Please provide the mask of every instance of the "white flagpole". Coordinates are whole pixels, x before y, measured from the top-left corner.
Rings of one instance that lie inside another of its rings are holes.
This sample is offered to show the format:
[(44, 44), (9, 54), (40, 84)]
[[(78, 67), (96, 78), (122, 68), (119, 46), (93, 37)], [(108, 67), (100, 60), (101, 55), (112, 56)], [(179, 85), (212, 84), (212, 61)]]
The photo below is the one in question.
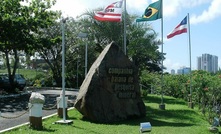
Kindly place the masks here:
[(61, 98), (62, 103), (63, 107), (63, 120), (56, 121), (56, 123), (65, 124), (71, 124), (74, 122), (71, 120), (66, 120), (66, 103), (68, 103), (64, 101), (66, 101), (65, 98), (65, 24), (67, 20), (67, 18), (64, 18), (61, 20), (62, 24), (62, 95), (60, 96)]
[(124, 0), (124, 50), (125, 56), (127, 54), (126, 49), (126, 0)]
[(62, 95), (63, 109), (63, 119), (64, 123), (66, 120), (65, 105), (65, 29), (64, 31), (65, 27), (64, 29), (65, 26), (64, 26), (66, 22), (66, 19), (63, 19), (62, 22)]
[(188, 24), (188, 33), (189, 47), (189, 58), (190, 64), (189, 62), (190, 66), (190, 99), (189, 102), (190, 100), (190, 105), (188, 105), (192, 108), (193, 108), (192, 99), (192, 74), (191, 59), (191, 46), (190, 31), (190, 24), (189, 13), (187, 14)]
[[(161, 81), (161, 100), (160, 109), (164, 109), (163, 110), (165, 109), (165, 105), (163, 101), (163, 90), (164, 86), (162, 85), (164, 85), (163, 74), (164, 70), (163, 72), (163, 59), (162, 57), (161, 70), (162, 68)], [(162, 42), (161, 47), (161, 54), (163, 57), (163, 43), (164, 45), (163, 36), (163, 0), (161, 0), (161, 11), (162, 15), (161, 22), (161, 40)]]

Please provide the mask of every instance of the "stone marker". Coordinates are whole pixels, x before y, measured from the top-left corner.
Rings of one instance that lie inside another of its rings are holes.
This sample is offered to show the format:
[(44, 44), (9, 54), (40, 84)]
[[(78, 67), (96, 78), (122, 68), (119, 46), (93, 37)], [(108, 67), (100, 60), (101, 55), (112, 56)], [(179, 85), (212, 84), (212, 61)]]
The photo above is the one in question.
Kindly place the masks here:
[(115, 43), (111, 43), (105, 48), (91, 67), (87, 75), (80, 88), (75, 104), (75, 108), (86, 118), (92, 121), (97, 122), (106, 123), (123, 120), (133, 117), (138, 117), (145, 116), (146, 112), (145, 106), (140, 96), (139, 82), (138, 75), (138, 70), (137, 68), (120, 49)]
[(35, 92), (32, 92), (31, 97), (29, 99), (29, 117), (30, 127), (34, 128), (35, 129), (39, 129), (39, 130), (43, 128), (42, 123), (42, 108), (45, 101), (45, 97), (39, 93)]
[(63, 108), (65, 108), (65, 117), (68, 118), (67, 110), (68, 112), (67, 107), (67, 105), (68, 97), (65, 97), (65, 106), (63, 106), (63, 100), (62, 96), (56, 98), (58, 104), (57, 105), (57, 111), (58, 117), (63, 118)]
[(32, 92), (31, 97), (30, 95), (29, 102), (32, 104), (36, 103), (40, 104), (44, 104), (45, 102), (45, 97), (39, 93), (35, 92)]

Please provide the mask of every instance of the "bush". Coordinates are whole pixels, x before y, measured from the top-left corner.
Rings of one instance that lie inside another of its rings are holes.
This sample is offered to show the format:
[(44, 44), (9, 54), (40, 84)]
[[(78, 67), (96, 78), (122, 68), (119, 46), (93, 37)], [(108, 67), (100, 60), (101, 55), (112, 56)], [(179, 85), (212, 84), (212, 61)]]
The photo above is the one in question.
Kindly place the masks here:
[(42, 87), (40, 80), (36, 79), (33, 86), (38, 88), (41, 87)]
[(141, 97), (145, 97), (143, 98), (147, 97), (148, 93), (149, 92), (145, 89), (141, 89)]

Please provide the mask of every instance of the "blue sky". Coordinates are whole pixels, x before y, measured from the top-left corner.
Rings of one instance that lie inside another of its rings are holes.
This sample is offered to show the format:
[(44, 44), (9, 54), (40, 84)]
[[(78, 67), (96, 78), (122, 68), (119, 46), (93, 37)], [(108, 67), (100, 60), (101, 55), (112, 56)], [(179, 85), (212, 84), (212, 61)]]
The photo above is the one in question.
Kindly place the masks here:
[[(176, 70), (182, 67), (189, 67), (190, 63), (189, 51), (188, 34), (186, 33), (176, 36), (170, 39), (166, 39), (166, 35), (174, 29), (182, 20), (189, 12), (190, 16), (190, 23), (191, 45), (191, 56), (192, 70), (197, 69), (197, 57), (205, 53), (218, 56), (219, 60), (219, 68), (221, 65), (221, 28), (218, 26), (221, 25), (221, 0), (163, 0), (163, 12), (164, 16), (163, 33), (164, 39), (163, 52), (166, 53), (166, 60), (164, 61), (164, 65), (168, 69), (164, 71), (170, 72), (171, 68)], [(62, 10), (64, 16), (70, 16), (75, 17), (88, 10), (94, 9), (100, 7), (104, 7), (110, 4), (120, 0), (57, 0), (57, 2), (53, 9), (58, 10)], [(126, 0), (127, 10), (128, 14), (136, 14), (141, 16), (148, 5), (157, 0)], [(161, 23), (160, 19), (155, 21), (147, 22), (152, 26), (154, 30), (158, 33), (159, 39), (161, 39)]]

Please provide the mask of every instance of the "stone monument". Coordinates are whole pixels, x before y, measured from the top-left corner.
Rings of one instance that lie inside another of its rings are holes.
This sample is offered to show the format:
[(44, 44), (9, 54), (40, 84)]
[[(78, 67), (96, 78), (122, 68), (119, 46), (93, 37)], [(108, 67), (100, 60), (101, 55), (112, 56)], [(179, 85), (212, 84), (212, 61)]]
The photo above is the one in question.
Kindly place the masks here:
[(108, 123), (127, 119), (133, 117), (140, 117), (145, 116), (146, 112), (145, 106), (140, 96), (139, 81), (138, 75), (138, 71), (137, 67), (133, 64), (118, 46), (113, 42), (105, 47), (105, 48), (93, 64), (90, 69), (86, 77), (81, 86), (75, 103), (75, 107), (85, 118), (95, 122)]

